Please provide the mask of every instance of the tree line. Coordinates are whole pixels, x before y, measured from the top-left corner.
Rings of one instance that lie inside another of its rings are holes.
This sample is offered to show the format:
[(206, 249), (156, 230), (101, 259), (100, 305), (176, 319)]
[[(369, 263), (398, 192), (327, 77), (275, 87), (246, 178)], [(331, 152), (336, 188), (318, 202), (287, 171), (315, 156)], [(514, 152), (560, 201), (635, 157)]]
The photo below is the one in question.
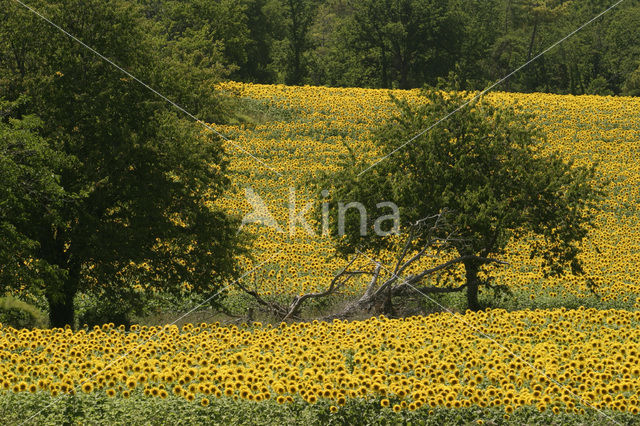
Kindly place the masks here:
[[(240, 0), (206, 1), (140, 0), (147, 16), (169, 40), (179, 43), (189, 43), (201, 54), (202, 60), (220, 62), (230, 79), (250, 82), (406, 89), (438, 84), (443, 79), (456, 81), (456, 86), (466, 89), (482, 89), (506, 75), (614, 4), (612, 0)], [(636, 95), (640, 93), (640, 3), (636, 0), (628, 0), (606, 13), (502, 84), (498, 90), (533, 92), (538, 91), (571, 94), (615, 94)]]

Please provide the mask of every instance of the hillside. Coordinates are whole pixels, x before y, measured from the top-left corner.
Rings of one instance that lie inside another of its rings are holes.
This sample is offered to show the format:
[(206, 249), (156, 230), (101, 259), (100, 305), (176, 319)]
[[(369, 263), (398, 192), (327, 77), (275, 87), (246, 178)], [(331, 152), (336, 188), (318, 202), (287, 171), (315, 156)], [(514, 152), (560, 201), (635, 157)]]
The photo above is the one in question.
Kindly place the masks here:
[[(372, 129), (393, 113), (389, 95), (418, 102), (419, 91), (398, 91), (242, 84), (224, 83), (220, 88), (238, 98), (257, 119), (252, 124), (218, 127), (220, 131), (231, 137), (234, 143), (263, 161), (267, 168), (231, 144), (233, 178), (236, 191), (224, 200), (224, 208), (242, 215), (253, 211), (245, 197), (244, 188), (250, 188), (262, 198), (280, 226), (282, 232), (268, 226), (248, 225), (248, 229), (257, 236), (254, 245), (255, 264), (270, 259), (266, 267), (251, 276), (264, 292), (292, 294), (325, 288), (332, 274), (344, 264), (334, 258), (330, 238), (309, 235), (298, 225), (295, 238), (290, 238), (288, 226), (288, 204), (290, 187), (295, 190), (298, 211), (310, 200), (319, 205), (322, 196), (309, 186), (310, 179), (321, 172), (334, 170), (337, 158), (348, 155), (347, 144), (357, 155), (374, 161), (379, 157), (370, 141)], [(640, 167), (636, 159), (640, 157), (640, 124), (637, 119), (640, 102), (637, 98), (586, 96), (569, 96), (541, 94), (492, 93), (486, 96), (492, 102), (512, 105), (535, 116), (536, 121), (547, 135), (547, 144), (539, 149), (557, 152), (577, 165), (596, 164), (602, 179), (608, 181), (605, 198), (597, 212), (597, 228), (585, 243), (586, 277), (543, 279), (540, 267), (529, 259), (527, 245), (512, 245), (507, 260), (512, 266), (498, 271), (499, 281), (542, 305), (549, 304), (554, 299), (594, 297), (586, 282), (588, 278), (594, 282), (596, 295), (612, 306), (634, 306), (640, 289), (640, 225), (637, 206), (640, 199)], [(247, 261), (245, 270), (250, 270), (252, 264)]]

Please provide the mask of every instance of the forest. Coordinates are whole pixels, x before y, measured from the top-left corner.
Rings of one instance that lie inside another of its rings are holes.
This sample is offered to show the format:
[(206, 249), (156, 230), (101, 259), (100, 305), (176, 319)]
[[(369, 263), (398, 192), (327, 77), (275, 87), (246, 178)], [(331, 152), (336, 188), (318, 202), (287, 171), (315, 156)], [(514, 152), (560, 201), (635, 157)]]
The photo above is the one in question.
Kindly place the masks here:
[[(202, 43), (201, 54), (216, 57), (229, 79), (246, 82), (407, 89), (446, 82), (462, 89), (481, 90), (531, 59), (608, 7), (610, 2), (599, 0), (235, 0), (208, 1), (198, 0), (192, 2), (143, 0), (146, 16), (158, 24), (160, 33), (170, 42), (192, 38)], [(640, 95), (640, 4), (634, 0), (624, 2), (499, 86), (498, 90), (528, 92), (548, 92), (566, 94), (613, 94)]]

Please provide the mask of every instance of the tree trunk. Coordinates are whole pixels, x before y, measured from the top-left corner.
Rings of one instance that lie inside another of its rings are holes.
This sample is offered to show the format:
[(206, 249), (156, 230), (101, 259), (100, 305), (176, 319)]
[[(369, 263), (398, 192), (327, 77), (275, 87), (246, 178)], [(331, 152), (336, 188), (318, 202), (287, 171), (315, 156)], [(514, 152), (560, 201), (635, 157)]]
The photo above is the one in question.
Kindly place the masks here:
[(389, 67), (387, 55), (387, 51), (385, 43), (383, 36), (379, 33), (380, 29), (378, 27), (378, 33), (376, 39), (378, 46), (380, 50), (381, 82), (383, 88), (391, 88), (391, 83), (389, 77)]
[(62, 328), (68, 325), (72, 328), (74, 328), (74, 306), (73, 302), (75, 294), (75, 290), (73, 293), (69, 293), (59, 294), (55, 297), (51, 295), (47, 295), (47, 299), (49, 306), (49, 320), (51, 328)]
[(534, 44), (538, 26), (538, 21), (537, 17), (534, 21), (534, 24), (531, 37), (530, 40), (527, 57), (527, 62), (531, 59), (533, 51)]
[(68, 325), (73, 329), (75, 313), (74, 306), (74, 298), (79, 286), (80, 272), (79, 266), (74, 265), (69, 268), (69, 274), (61, 289), (54, 293), (50, 293), (46, 295), (49, 307), (49, 326), (52, 328), (62, 328)]
[(292, 70), (291, 74), (287, 76), (286, 84), (297, 85), (302, 83), (303, 77), (302, 54), (303, 56), (307, 28), (304, 21), (305, 17), (303, 16), (304, 10), (301, 5), (300, 1), (290, 0), (288, 4), (291, 18), (291, 25), (289, 33), (292, 57), (290, 58)]
[(467, 290), (467, 298), (468, 308), (473, 311), (478, 311), (480, 308), (478, 300), (478, 296), (479, 282), (477, 277), (479, 270), (479, 266), (477, 262), (472, 260), (464, 263), (465, 267)]
[(395, 310), (392, 302), (392, 298), (391, 285), (387, 288), (389, 289), (386, 293), (385, 299), (382, 308), (382, 313), (386, 316), (390, 318), (395, 318), (396, 316)]
[(409, 85), (409, 76), (408, 78), (409, 71), (408, 66), (407, 64), (408, 60), (405, 61), (401, 56), (400, 63), (400, 71), (399, 88), (405, 90), (410, 88)]

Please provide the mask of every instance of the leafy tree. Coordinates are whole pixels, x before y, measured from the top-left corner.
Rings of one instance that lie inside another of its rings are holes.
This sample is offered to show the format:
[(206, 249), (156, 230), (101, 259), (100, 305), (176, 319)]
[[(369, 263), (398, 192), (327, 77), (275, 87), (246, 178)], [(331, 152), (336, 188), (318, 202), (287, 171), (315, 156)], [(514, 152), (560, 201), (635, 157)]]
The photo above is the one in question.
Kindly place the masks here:
[(33, 236), (29, 229), (39, 229), (43, 223), (61, 224), (55, 211), (62, 206), (64, 191), (54, 170), (60, 168), (68, 158), (50, 148), (45, 140), (37, 134), (44, 124), (36, 116), (25, 116), (21, 119), (9, 118), (12, 111), (20, 105), (16, 102), (1, 102), (0, 108), (0, 288), (29, 286), (35, 282), (43, 286), (47, 280), (55, 280), (58, 272), (55, 267), (40, 259), (32, 259), (32, 254), (38, 247), (37, 237)]
[[(32, 182), (34, 196), (10, 201), (12, 210), (2, 210), (2, 228), (11, 238), (1, 240), (3, 254), (17, 246), (11, 269), (1, 269), (16, 279), (4, 279), (2, 285), (28, 286), (43, 293), (48, 302), (51, 326), (74, 325), (74, 295), (79, 291), (126, 293), (122, 287), (154, 288), (177, 292), (186, 287), (198, 292), (209, 292), (235, 273), (234, 255), (239, 251), (236, 222), (211, 204), (227, 186), (225, 154), (220, 140), (182, 117), (165, 102), (109, 64), (13, 2), (4, 12), (0, 40), (12, 42), (0, 45), (2, 84), (0, 92), (16, 97), (22, 93), (26, 101), (5, 115), (2, 130), (3, 161), (10, 179), (0, 182), (0, 193), (15, 195), (20, 181)], [(138, 7), (127, 1), (66, 0), (53, 3), (45, 1), (31, 2), (32, 6), (92, 47), (153, 86), (162, 88), (171, 98), (190, 100), (184, 90), (198, 84), (186, 66), (176, 70), (163, 64), (163, 40), (143, 17)], [(209, 86), (209, 96), (192, 101), (193, 112), (208, 111), (212, 116), (221, 114), (220, 102)], [(16, 147), (23, 145), (34, 155), (16, 155)], [(43, 119), (38, 123), (27, 114), (37, 113)]]
[(616, 88), (624, 86), (625, 82), (635, 71), (640, 61), (640, 6), (635, 8), (619, 10), (615, 12), (607, 24), (608, 25), (606, 33), (602, 42), (603, 46), (603, 71), (612, 87)]
[[(575, 166), (554, 154), (546, 154), (542, 135), (530, 123), (529, 118), (510, 108), (494, 106), (484, 101), (473, 102), (396, 152), (397, 148), (465, 101), (463, 94), (426, 91), (424, 102), (414, 107), (403, 101), (395, 101), (400, 111), (395, 119), (380, 128), (375, 139), (381, 153), (390, 153), (389, 157), (358, 177), (367, 164), (350, 164), (323, 184), (333, 186), (332, 201), (362, 202), (370, 213), (376, 210), (376, 203), (387, 201), (398, 203), (404, 227), (444, 209), (451, 212), (448, 216), (449, 223), (459, 238), (450, 242), (451, 246), (464, 261), (468, 306), (478, 310), (479, 273), (487, 258), (503, 255), (509, 241), (527, 238), (530, 243), (531, 256), (541, 258), (545, 274), (561, 274), (570, 268), (572, 273), (581, 273), (581, 265), (577, 257), (580, 252), (580, 243), (586, 236), (592, 224), (591, 209), (601, 193), (590, 184), (595, 170)], [(347, 215), (346, 235), (338, 240), (338, 248), (344, 255), (367, 248), (377, 250), (391, 247), (390, 239), (376, 236), (371, 222), (366, 236), (360, 236), (358, 214)]]
[(272, 66), (279, 75), (281, 80), (287, 84), (296, 85), (302, 84), (307, 76), (307, 62), (306, 53), (311, 47), (309, 33), (314, 18), (317, 5), (315, 0), (271, 0), (268, 6), (269, 14), (277, 23), (273, 28), (281, 28), (275, 38), (273, 51)]
[(636, 70), (628, 75), (623, 86), (623, 94), (627, 96), (640, 96), (640, 65)]
[[(311, 83), (319, 85), (410, 88), (436, 84), (439, 78), (456, 75), (466, 89), (480, 89), (501, 78), (612, 5), (609, 0), (446, 0), (224, 0), (218, 1), (136, 0), (143, 6), (145, 17), (158, 24), (157, 32), (167, 41), (158, 49), (167, 54), (165, 61), (172, 66), (186, 64), (202, 73), (212, 68), (216, 77), (223, 75), (235, 80), (268, 83), (276, 81), (291, 84)], [(584, 28), (507, 80), (501, 88), (511, 91), (540, 91), (560, 93), (621, 93), (622, 87), (640, 58), (637, 47), (639, 6), (636, 2), (624, 2)], [(188, 101), (197, 104), (203, 94), (193, 90), (183, 90)]]
[(268, 67), (271, 60), (271, 50), (276, 30), (272, 21), (268, 14), (268, 0), (246, 0), (246, 5), (247, 25), (249, 32), (249, 42), (246, 48), (247, 52), (247, 62), (239, 67), (239, 70), (232, 75), (233, 78), (255, 82), (272, 83), (274, 76)]
[[(566, 42), (560, 45), (561, 57), (550, 56), (547, 62), (554, 63), (563, 63), (564, 73), (568, 75), (568, 83), (567, 92), (578, 94), (604, 90), (602, 83), (597, 81), (592, 84), (592, 80), (606, 78), (607, 73), (604, 60), (605, 50), (605, 36), (610, 29), (613, 16), (618, 12), (614, 10), (590, 24)], [(611, 5), (609, 2), (598, 0), (583, 2), (573, 2), (565, 14), (570, 18), (563, 22), (556, 21), (553, 25), (560, 26), (562, 33), (567, 33), (595, 16)], [(557, 33), (551, 39), (547, 40), (547, 44), (551, 44), (564, 35)], [(549, 69), (548, 73), (540, 78), (548, 77), (553, 78), (554, 69)]]
[(461, 26), (457, 15), (446, 8), (446, 3), (430, 0), (363, 0), (351, 2), (353, 13), (352, 18), (347, 24), (352, 28), (353, 46), (359, 50), (374, 58), (380, 75), (379, 80), (382, 87), (392, 87), (394, 81), (401, 88), (409, 88), (427, 82), (435, 82), (436, 77), (446, 75), (455, 63), (454, 57), (459, 53)]
[(310, 43), (313, 47), (308, 56), (309, 83), (318, 85), (347, 86), (363, 86), (372, 85), (370, 76), (366, 75), (366, 71), (349, 49), (349, 29), (347, 23), (353, 10), (348, 6), (348, 0), (329, 0), (321, 4), (317, 10), (309, 32)]
[(455, 58), (457, 68), (456, 73), (464, 88), (483, 88), (487, 86), (489, 80), (493, 77), (492, 71), (495, 66), (495, 62), (491, 55), (493, 47), (501, 33), (501, 26), (497, 17), (501, 0), (469, 1), (461, 0), (449, 3), (462, 22), (460, 30), (459, 51)]
[(316, 5), (313, 0), (286, 0), (285, 2), (288, 42), (288, 69), (287, 76), (285, 80), (286, 84), (301, 84), (306, 76), (307, 72), (306, 67), (305, 53), (309, 47), (309, 30), (312, 23)]
[(210, 97), (213, 84), (219, 80), (221, 76), (237, 78), (244, 77), (250, 68), (249, 63), (254, 60), (249, 56), (252, 43), (249, 24), (248, 9), (250, 1), (235, 1), (227, 0), (214, 2), (198, 0), (188, 2), (165, 0), (149, 2), (141, 0), (145, 13), (150, 19), (149, 24), (154, 23), (154, 31), (157, 35), (158, 51), (162, 56), (161, 64), (165, 67), (179, 71), (185, 78), (175, 81), (172, 74), (166, 74), (171, 80), (165, 83), (166, 89), (176, 93), (176, 88), (170, 89), (177, 84), (183, 86), (179, 92), (184, 94), (180, 100), (186, 107), (200, 111), (203, 119), (210, 122), (219, 120), (214, 111), (203, 111), (202, 100)]

